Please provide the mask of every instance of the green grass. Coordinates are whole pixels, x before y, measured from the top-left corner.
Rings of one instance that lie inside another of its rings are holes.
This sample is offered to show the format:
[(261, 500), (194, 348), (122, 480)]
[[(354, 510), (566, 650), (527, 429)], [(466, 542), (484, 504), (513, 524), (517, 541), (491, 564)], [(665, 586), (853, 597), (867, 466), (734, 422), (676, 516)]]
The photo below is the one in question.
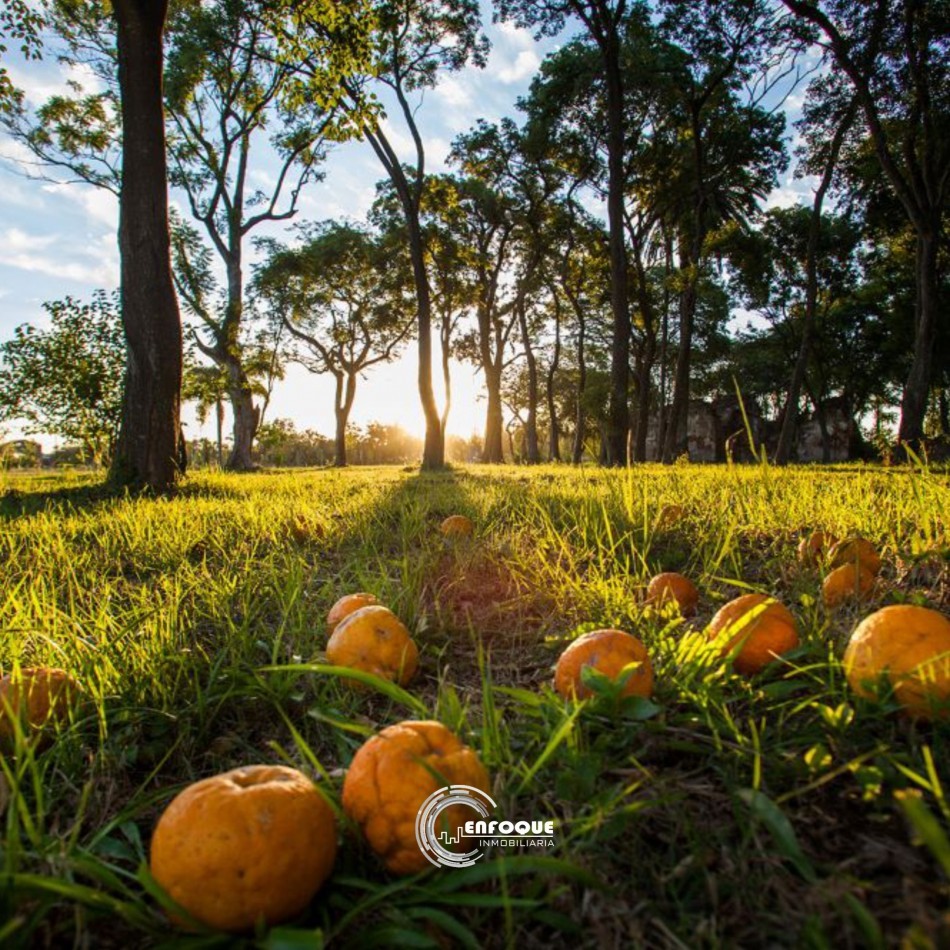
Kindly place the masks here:
[[(558, 820), (555, 852), (497, 855), (468, 870), (436, 870), (408, 879), (390, 878), (345, 824), (336, 870), (304, 919), (249, 941), (263, 947), (406, 946), (885, 947), (947, 947), (950, 903), (950, 725), (912, 723), (850, 694), (839, 662), (845, 642), (858, 619), (883, 603), (918, 602), (950, 613), (950, 487), (944, 472), (855, 468), (676, 467), (614, 472), (561, 468), (472, 467), (432, 477), (394, 468), (191, 476), (172, 500), (120, 499), (103, 494), (89, 477), (5, 477), (0, 502), (0, 666), (50, 664), (79, 677), (91, 701), (48, 750), (21, 746), (1, 761), (0, 946), (227, 946), (230, 938), (180, 936), (166, 922), (145, 869), (150, 832), (163, 806), (190, 780), (252, 762), (289, 762), (315, 777), (338, 803), (343, 771), (364, 738), (403, 718), (438, 717), (480, 751), (502, 814)], [(321, 667), (326, 610), (339, 595), (370, 589), (408, 624), (421, 648), (421, 670), (408, 692), (352, 691)], [(641, 636), (655, 662), (654, 702), (564, 704), (550, 689), (552, 663), (571, 636), (607, 625)], [(739, 678), (702, 646), (698, 632), (722, 602), (750, 590), (772, 593), (794, 610), (803, 635), (801, 648), (754, 680)], [(876, 603), (826, 616), (818, 598), (820, 576), (795, 564), (796, 540), (811, 528), (862, 533), (878, 544), (886, 562)], [(641, 594), (651, 573), (683, 570), (701, 587), (700, 616), (689, 622), (644, 611)], [(448, 544), (437, 531), (441, 518), (457, 511), (475, 519), (475, 538)], [(668, 502), (687, 509), (681, 524), (657, 529), (657, 513)]]

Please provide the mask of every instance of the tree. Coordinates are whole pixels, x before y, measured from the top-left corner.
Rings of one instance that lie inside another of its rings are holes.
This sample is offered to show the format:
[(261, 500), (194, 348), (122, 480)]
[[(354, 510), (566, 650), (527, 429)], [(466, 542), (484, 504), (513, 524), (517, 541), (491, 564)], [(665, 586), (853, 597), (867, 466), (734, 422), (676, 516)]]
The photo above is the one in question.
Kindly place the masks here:
[(653, 180), (664, 189), (664, 214), (675, 222), (680, 267), (679, 336), (672, 405), (663, 441), (662, 459), (670, 463), (678, 452), (678, 441), (685, 432), (691, 381), (690, 366), (699, 286), (708, 251), (707, 240), (715, 229), (730, 221), (745, 222), (775, 183), (776, 173), (786, 161), (782, 140), (785, 116), (773, 114), (758, 106), (754, 97), (744, 102), (739, 94), (770, 59), (765, 55), (774, 41), (773, 25), (760, 0), (706, 0), (698, 5), (680, 0), (664, 0), (663, 34), (676, 46), (671, 48), (672, 81), (667, 84), (670, 120), (664, 136), (657, 136)]
[[(417, 303), (418, 385), (427, 428), (422, 463), (424, 469), (436, 469), (444, 466), (444, 434), (432, 384), (432, 302), (424, 235), (420, 219), (426, 172), (426, 149), (417, 121), (415, 98), (436, 85), (441, 71), (457, 71), (470, 63), (485, 66), (489, 42), (480, 32), (480, 12), (478, 0), (377, 0), (371, 4), (374, 40), (370, 66), (360, 74), (353, 73), (342, 82), (345, 94), (340, 102), (373, 150), (394, 187), (405, 218)], [(399, 156), (382, 124), (386, 114), (377, 93), (387, 97), (412, 140), (412, 159)], [(307, 22), (288, 45), (287, 55), (296, 56), (311, 40), (320, 38), (325, 31)]]
[[(0, 10), (0, 57), (8, 51), (8, 42), (11, 40), (17, 43), (21, 55), (28, 60), (40, 59), (42, 43), (40, 34), (44, 23), (41, 12), (24, 0), (6, 0)], [(22, 94), (14, 85), (5, 66), (0, 63), (0, 115), (16, 109), (22, 103)]]
[(27, 323), (15, 328), (13, 338), (0, 345), (0, 420), (25, 422), (27, 434), (46, 434), (58, 436), (81, 445), (85, 455), (97, 465), (111, 459), (122, 408), (122, 389), (126, 357), (117, 295), (98, 291), (89, 304), (70, 297), (43, 305), (50, 319), (49, 329), (39, 329)]
[(627, 459), (630, 323), (629, 313), (627, 257), (624, 231), (625, 149), (626, 131), (624, 117), (624, 73), (622, 67), (622, 36), (625, 17), (635, 11), (637, 15), (648, 16), (648, 7), (644, 4), (620, 0), (498, 0), (499, 18), (513, 20), (520, 25), (537, 28), (544, 35), (555, 35), (563, 29), (568, 18), (577, 17), (598, 49), (606, 94), (608, 175), (607, 194), (611, 271), (611, 304), (613, 323), (607, 433), (607, 462), (611, 465), (624, 465)]
[(388, 266), (398, 252), (394, 247), (353, 226), (329, 222), (306, 229), (304, 244), (293, 249), (270, 243), (270, 253), (255, 278), (256, 291), (268, 301), (277, 320), (302, 346), (292, 357), (315, 374), (330, 373), (335, 380), (336, 466), (346, 466), (346, 435), (359, 377), (374, 365), (392, 359), (415, 321), (411, 303), (399, 279), (399, 271)]
[[(166, 101), (172, 126), (169, 142), (173, 183), (185, 191), (192, 216), (203, 228), (225, 270), (225, 292), (221, 301), (209, 300), (215, 283), (195, 231), (176, 230), (175, 246), (177, 285), (182, 299), (211, 339), (207, 344), (196, 334), (198, 349), (225, 372), (233, 415), (233, 444), (226, 468), (242, 471), (253, 468), (251, 452), (260, 417), (241, 341), (245, 317), (243, 262), (245, 238), (263, 224), (293, 218), (300, 193), (322, 158), (322, 144), (334, 125), (334, 114), (315, 107), (291, 107), (297, 74), (296, 66), (276, 60), (276, 45), (261, 17), (261, 5), (228, 0), (212, 6), (188, 5), (173, 19), (166, 72)], [(254, 146), (259, 150), (273, 125), (270, 144), (278, 156), (278, 171), (268, 192), (252, 191)]]
[(795, 17), (815, 30), (813, 34), (828, 52), (836, 68), (826, 80), (812, 88), (822, 99), (856, 98), (877, 159), (915, 235), (916, 302), (914, 320), (913, 358), (902, 396), (899, 439), (910, 444), (922, 438), (933, 369), (933, 358), (940, 320), (938, 261), (943, 240), (943, 216), (950, 184), (950, 59), (947, 55), (950, 13), (946, 3), (917, 0), (877, 0), (861, 4), (850, 0), (782, 0)]

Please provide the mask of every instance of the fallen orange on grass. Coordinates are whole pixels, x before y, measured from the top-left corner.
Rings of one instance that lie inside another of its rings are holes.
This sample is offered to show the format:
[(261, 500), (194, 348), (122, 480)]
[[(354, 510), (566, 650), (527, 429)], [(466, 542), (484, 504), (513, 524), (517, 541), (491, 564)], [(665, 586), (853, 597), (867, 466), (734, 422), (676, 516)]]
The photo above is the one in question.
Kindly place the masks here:
[(69, 714), (81, 695), (82, 691), (77, 681), (62, 669), (45, 667), (28, 667), (0, 678), (0, 744), (7, 746), (13, 741), (17, 719), (25, 736), (41, 737), (44, 742), (49, 736), (43, 731), (50, 726), (62, 725), (68, 721)]
[[(415, 834), (415, 822), (418, 811), (427, 798), (440, 788), (454, 784), (468, 785), (489, 793), (489, 777), (475, 752), (441, 723), (434, 721), (405, 721), (386, 728), (365, 742), (356, 753), (347, 771), (343, 787), (342, 802), (345, 813), (359, 825), (369, 845), (391, 872), (398, 874), (416, 873), (430, 865), (418, 845)], [(463, 823), (474, 816), (472, 810), (464, 806), (451, 806), (438, 815), (450, 837), (455, 837)]]
[(725, 638), (721, 648), (721, 655), (726, 658), (739, 646), (733, 660), (734, 669), (744, 675), (752, 675), (759, 672), (778, 657), (796, 647), (799, 642), (795, 618), (783, 604), (767, 595), (754, 593), (741, 596), (725, 604), (714, 616), (706, 629), (709, 641)]
[(682, 574), (674, 572), (664, 572), (653, 577), (647, 588), (647, 603), (661, 605), (672, 601), (676, 603), (681, 614), (685, 617), (695, 614), (699, 598), (699, 591), (693, 582)]
[(797, 551), (798, 559), (801, 564), (808, 566), (815, 564), (820, 560), (828, 548), (837, 543), (834, 537), (820, 530), (815, 530), (800, 540)]
[(680, 504), (666, 504), (660, 510), (657, 517), (657, 526), (661, 528), (668, 528), (673, 526), (682, 520), (685, 516), (685, 510)]
[(822, 599), (827, 609), (833, 610), (850, 600), (859, 601), (867, 597), (873, 589), (875, 584), (875, 576), (860, 563), (846, 563), (830, 572), (823, 582), (822, 587)]
[(357, 592), (340, 597), (333, 605), (327, 615), (327, 623), (328, 633), (332, 634), (335, 629), (347, 616), (364, 607), (378, 605), (378, 600), (373, 594), (365, 592)]
[(417, 670), (418, 650), (406, 627), (387, 607), (371, 605), (359, 609), (345, 617), (335, 628), (326, 648), (327, 660), (333, 665), (362, 670), (403, 685), (407, 685)]
[(441, 533), (447, 537), (460, 537), (472, 535), (474, 528), (474, 524), (467, 516), (456, 514), (445, 518), (441, 524), (440, 529)]
[(555, 689), (562, 697), (583, 699), (592, 695), (592, 691), (584, 684), (582, 676), (584, 668), (592, 668), (611, 679), (617, 679), (624, 670), (632, 664), (637, 664), (624, 685), (622, 695), (648, 697), (653, 693), (653, 673), (651, 661), (644, 645), (639, 639), (623, 631), (612, 629), (604, 629), (590, 632), (581, 636), (563, 651), (556, 664), (554, 682)]
[(873, 575), (877, 575), (881, 567), (881, 558), (873, 543), (862, 537), (853, 537), (839, 542), (833, 546), (829, 554), (830, 564), (833, 569), (849, 563), (861, 565)]
[(883, 608), (865, 618), (852, 633), (843, 660), (846, 676), (853, 690), (865, 698), (877, 698), (879, 681), (885, 679), (893, 687), (895, 698), (912, 717), (924, 719), (950, 717), (950, 620), (935, 610), (913, 605), (891, 605)]
[(234, 933), (250, 930), (261, 918), (270, 926), (301, 914), (332, 871), (337, 851), (337, 828), (333, 810), (311, 781), (299, 771), (285, 766), (250, 765), (195, 782), (176, 796), (159, 819), (150, 844), (150, 873), (172, 899), (199, 922), (216, 929)]

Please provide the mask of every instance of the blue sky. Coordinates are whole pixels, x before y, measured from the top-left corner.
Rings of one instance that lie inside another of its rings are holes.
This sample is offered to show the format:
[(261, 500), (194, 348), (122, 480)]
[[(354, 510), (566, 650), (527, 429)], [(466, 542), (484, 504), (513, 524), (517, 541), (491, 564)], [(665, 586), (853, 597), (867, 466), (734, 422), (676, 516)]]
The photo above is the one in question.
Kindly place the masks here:
[[(96, 288), (118, 285), (117, 214), (116, 201), (107, 191), (80, 184), (61, 184), (26, 179), (18, 170), (21, 148), (0, 134), (0, 340), (9, 338), (15, 326), (23, 322), (44, 323), (43, 302), (70, 295), (87, 299)], [(493, 47), (485, 70), (470, 68), (443, 77), (436, 89), (427, 92), (418, 114), (426, 142), (429, 171), (443, 170), (452, 139), (482, 117), (490, 121), (515, 113), (515, 100), (525, 92), (545, 53), (555, 47), (559, 41), (536, 42), (530, 33), (506, 24), (491, 24), (490, 4), (485, 3), (485, 28)], [(382, 170), (368, 145), (355, 141), (335, 148), (324, 167), (325, 179), (304, 189), (295, 221), (343, 217), (361, 220), (372, 202)], [(357, 393), (352, 422), (398, 422), (411, 431), (421, 431), (422, 418), (415, 386), (417, 368), (413, 344), (398, 362), (374, 368)], [(277, 385), (268, 416), (291, 418), (299, 428), (313, 428), (328, 435), (332, 430), (332, 385), (328, 377), (316, 377), (292, 365), (285, 380)], [(465, 437), (482, 428), (484, 411), (480, 381), (470, 365), (453, 364), (453, 406), (449, 430)], [(62, 88), (68, 78), (89, 82), (88, 76), (67, 73), (49, 56), (43, 62), (26, 64), (9, 59), (9, 72), (34, 106)], [(768, 203), (789, 204), (807, 194), (807, 184), (793, 179), (790, 171)], [(263, 149), (253, 174), (263, 186), (273, 177), (276, 161)], [(408, 152), (409, 139), (396, 121), (387, 129), (395, 146)], [(211, 435), (210, 424), (201, 430), (189, 406), (185, 414), (188, 436)], [(287, 235), (286, 224), (272, 227), (271, 234)], [(20, 434), (8, 428), (7, 437)], [(172, 201), (185, 209), (173, 193)], [(42, 439), (47, 446), (56, 440)]]

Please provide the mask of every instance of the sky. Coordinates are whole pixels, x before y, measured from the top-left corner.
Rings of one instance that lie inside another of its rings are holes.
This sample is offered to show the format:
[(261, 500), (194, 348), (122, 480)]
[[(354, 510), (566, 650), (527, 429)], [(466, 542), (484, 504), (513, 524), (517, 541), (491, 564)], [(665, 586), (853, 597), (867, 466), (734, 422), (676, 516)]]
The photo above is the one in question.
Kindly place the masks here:
[[(31, 180), (23, 174), (24, 149), (0, 133), (0, 341), (10, 338), (19, 323), (46, 324), (43, 302), (70, 296), (87, 300), (96, 288), (112, 289), (118, 284), (117, 203), (109, 192), (83, 184)], [(535, 41), (531, 33), (507, 24), (492, 24), (489, 3), (484, 3), (484, 27), (493, 47), (485, 70), (472, 67), (443, 76), (435, 89), (427, 91), (417, 114), (426, 145), (428, 171), (442, 171), (454, 136), (469, 129), (479, 117), (493, 122), (506, 115), (516, 116), (515, 101), (525, 93), (544, 56), (563, 40)], [(335, 147), (323, 167), (324, 181), (309, 184), (302, 193), (295, 222), (340, 218), (361, 221), (372, 203), (383, 170), (367, 143), (353, 142)], [(416, 388), (417, 352), (412, 342), (398, 361), (374, 367), (359, 385), (351, 418), (356, 425), (370, 422), (397, 423), (416, 435), (423, 431), (423, 419)], [(290, 418), (299, 429), (309, 428), (330, 436), (333, 430), (333, 389), (331, 377), (313, 375), (292, 363), (284, 380), (277, 383), (267, 418)], [(466, 437), (483, 430), (485, 406), (481, 380), (471, 365), (452, 362), (453, 398), (448, 431)], [(65, 87), (70, 78), (90, 86), (89, 75), (69, 73), (49, 55), (42, 62), (25, 64), (12, 57), (7, 60), (10, 75), (34, 106)], [(795, 179), (790, 168), (768, 200), (768, 205), (788, 205), (808, 197), (810, 183)], [(275, 177), (276, 159), (265, 148), (258, 152), (251, 178), (264, 186)], [(200, 427), (192, 406), (185, 406), (186, 437), (212, 436), (211, 421)], [(408, 156), (409, 137), (395, 121), (386, 127), (394, 146)], [(289, 224), (280, 224), (258, 233), (289, 239)], [(19, 437), (19, 429), (8, 426), (0, 439)], [(787, 104), (793, 118), (801, 97), (794, 96)], [(433, 368), (439, 396), (441, 382), (437, 359)], [(45, 449), (58, 443), (53, 437), (41, 436)], [(172, 193), (172, 203), (185, 212), (181, 197)]]

